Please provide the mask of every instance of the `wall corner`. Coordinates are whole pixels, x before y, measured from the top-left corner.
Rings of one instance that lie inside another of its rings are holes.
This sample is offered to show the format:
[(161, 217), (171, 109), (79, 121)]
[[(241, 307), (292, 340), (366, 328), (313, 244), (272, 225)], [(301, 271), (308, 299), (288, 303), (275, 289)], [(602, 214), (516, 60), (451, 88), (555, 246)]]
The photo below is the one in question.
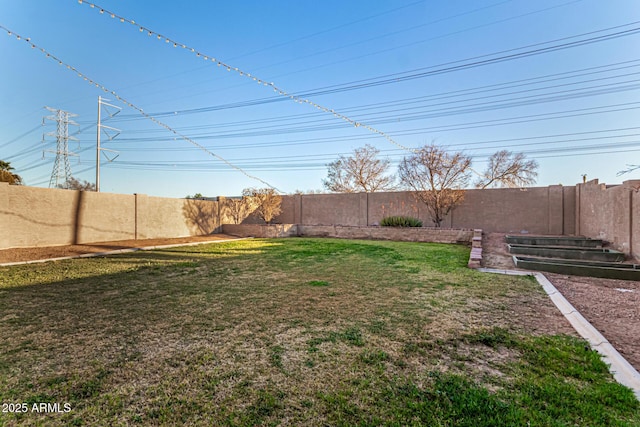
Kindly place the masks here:
[[(9, 218), (12, 212), (9, 200), (9, 184), (5, 182), (0, 182), (0, 230), (9, 230), (10, 228)], [(3, 232), (4, 233), (0, 233), (0, 248), (6, 248), (12, 245), (8, 238), (8, 234)]]

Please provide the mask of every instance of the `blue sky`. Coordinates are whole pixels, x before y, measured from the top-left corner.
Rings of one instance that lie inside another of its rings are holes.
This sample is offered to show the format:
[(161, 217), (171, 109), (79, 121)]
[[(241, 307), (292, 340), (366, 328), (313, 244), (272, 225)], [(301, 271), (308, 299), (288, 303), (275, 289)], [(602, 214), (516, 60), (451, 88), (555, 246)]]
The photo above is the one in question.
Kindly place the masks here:
[[(524, 153), (540, 162), (538, 185), (575, 185), (583, 174), (609, 184), (640, 178), (640, 171), (617, 177), (626, 164), (640, 164), (640, 21), (640, 3), (636, 0), (608, 0), (348, 1), (217, 2), (198, 0), (187, 2), (101, 0), (95, 8), (75, 0), (0, 0), (0, 25), (22, 37), (0, 33), (0, 159), (9, 160), (28, 185), (47, 187), (54, 163), (55, 138), (42, 135), (56, 130), (44, 106), (76, 113), (69, 150), (80, 154), (69, 159), (74, 177), (95, 181), (97, 100), (101, 95), (123, 110), (103, 123), (121, 131), (112, 141), (103, 133), (103, 147), (114, 150), (101, 160), (101, 191), (179, 197), (199, 192), (207, 196), (239, 194), (244, 187), (265, 186), (214, 157), (212, 153), (284, 192), (321, 189), (327, 163), (368, 143), (376, 147), (395, 164), (409, 152), (398, 147), (418, 147), (431, 142), (474, 156), (474, 170), (482, 171), (489, 155), (502, 148)], [(207, 150), (181, 138), (44, 55), (40, 47)], [(398, 145), (369, 130), (314, 107), (311, 103), (331, 109), (389, 135)], [(248, 77), (246, 73), (311, 102), (296, 103)], [(173, 46), (173, 41), (194, 48), (196, 52)], [(212, 57), (231, 66), (231, 71), (211, 61)], [(99, 13), (100, 7), (115, 13), (115, 18)], [(27, 36), (36, 48), (24, 42)]]

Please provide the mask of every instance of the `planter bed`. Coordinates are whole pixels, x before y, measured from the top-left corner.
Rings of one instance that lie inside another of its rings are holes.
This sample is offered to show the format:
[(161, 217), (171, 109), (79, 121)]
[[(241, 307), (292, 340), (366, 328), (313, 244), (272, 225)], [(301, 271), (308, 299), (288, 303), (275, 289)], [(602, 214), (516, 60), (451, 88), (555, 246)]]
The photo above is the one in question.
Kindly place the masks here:
[(562, 259), (513, 256), (513, 260), (516, 267), (524, 269), (550, 272), (569, 275), (585, 276), (626, 280), (640, 281), (640, 264), (614, 263), (591, 261), (568, 260)]
[(555, 236), (539, 236), (517, 235), (507, 235), (505, 238), (507, 243), (512, 244), (534, 245), (549, 246), (576, 247), (588, 247), (593, 248), (602, 247), (603, 241), (600, 239), (594, 239), (583, 237)]
[(584, 247), (580, 248), (574, 247), (548, 246), (513, 244), (508, 244), (508, 251), (512, 254), (537, 256), (541, 257), (558, 258), (578, 260), (587, 260), (613, 262), (620, 262), (625, 260), (625, 254), (621, 252), (613, 250), (600, 248), (590, 248)]

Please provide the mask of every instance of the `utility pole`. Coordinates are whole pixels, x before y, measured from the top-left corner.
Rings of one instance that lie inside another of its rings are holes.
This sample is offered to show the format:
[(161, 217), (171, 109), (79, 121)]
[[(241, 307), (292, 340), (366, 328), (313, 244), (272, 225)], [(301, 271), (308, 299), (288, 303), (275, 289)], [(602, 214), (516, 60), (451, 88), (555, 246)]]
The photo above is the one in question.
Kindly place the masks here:
[(101, 125), (101, 95), (98, 98), (98, 103), (97, 126), (97, 139), (96, 162), (96, 181), (95, 179), (96, 192), (100, 192), (100, 154), (101, 146), (100, 148)]
[[(107, 100), (99, 96), (98, 99), (98, 104), (96, 146), (96, 192), (100, 192), (100, 169), (101, 151), (108, 151), (113, 153), (117, 153), (117, 151), (108, 149), (101, 147), (101, 135), (103, 131), (108, 138), (108, 142), (119, 136), (120, 130), (103, 124), (101, 119), (103, 107), (109, 118), (110, 118), (118, 114), (121, 110), (121, 108), (106, 102)], [(116, 154), (113, 158), (110, 158), (104, 153), (106, 159), (111, 162), (117, 158), (120, 154)], [(109, 107), (115, 109), (114, 113), (109, 111)], [(116, 132), (110, 135), (109, 131)]]
[(45, 120), (51, 120), (56, 122), (56, 132), (50, 132), (43, 135), (43, 142), (45, 142), (45, 136), (52, 136), (56, 138), (56, 150), (43, 150), (43, 157), (45, 152), (55, 153), (56, 156), (49, 184), (49, 188), (54, 188), (61, 184), (65, 184), (71, 176), (71, 170), (68, 157), (79, 155), (68, 150), (68, 140), (77, 140), (77, 138), (68, 135), (69, 125), (79, 125), (70, 118), (78, 116), (63, 110), (48, 107), (44, 107), (48, 110), (54, 113), (54, 115), (43, 117), (43, 126)]

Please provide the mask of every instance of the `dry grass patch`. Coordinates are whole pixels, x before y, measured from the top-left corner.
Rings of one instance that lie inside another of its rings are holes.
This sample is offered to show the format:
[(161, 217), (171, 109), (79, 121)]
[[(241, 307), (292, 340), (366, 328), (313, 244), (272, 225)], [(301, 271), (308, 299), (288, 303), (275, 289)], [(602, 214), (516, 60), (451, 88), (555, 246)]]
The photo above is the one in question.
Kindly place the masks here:
[[(638, 405), (629, 391), (615, 384), (596, 354), (585, 350), (582, 340), (559, 334), (567, 331), (539, 286), (529, 278), (485, 275), (465, 268), (469, 249), (452, 245), (315, 239), (253, 240), (15, 267), (0, 269), (0, 402), (70, 402), (73, 411), (61, 414), (0, 414), (1, 425), (355, 425), (444, 425), (465, 420), (473, 426), (516, 424), (618, 424), (638, 422)], [(559, 403), (557, 392), (568, 399)]]

